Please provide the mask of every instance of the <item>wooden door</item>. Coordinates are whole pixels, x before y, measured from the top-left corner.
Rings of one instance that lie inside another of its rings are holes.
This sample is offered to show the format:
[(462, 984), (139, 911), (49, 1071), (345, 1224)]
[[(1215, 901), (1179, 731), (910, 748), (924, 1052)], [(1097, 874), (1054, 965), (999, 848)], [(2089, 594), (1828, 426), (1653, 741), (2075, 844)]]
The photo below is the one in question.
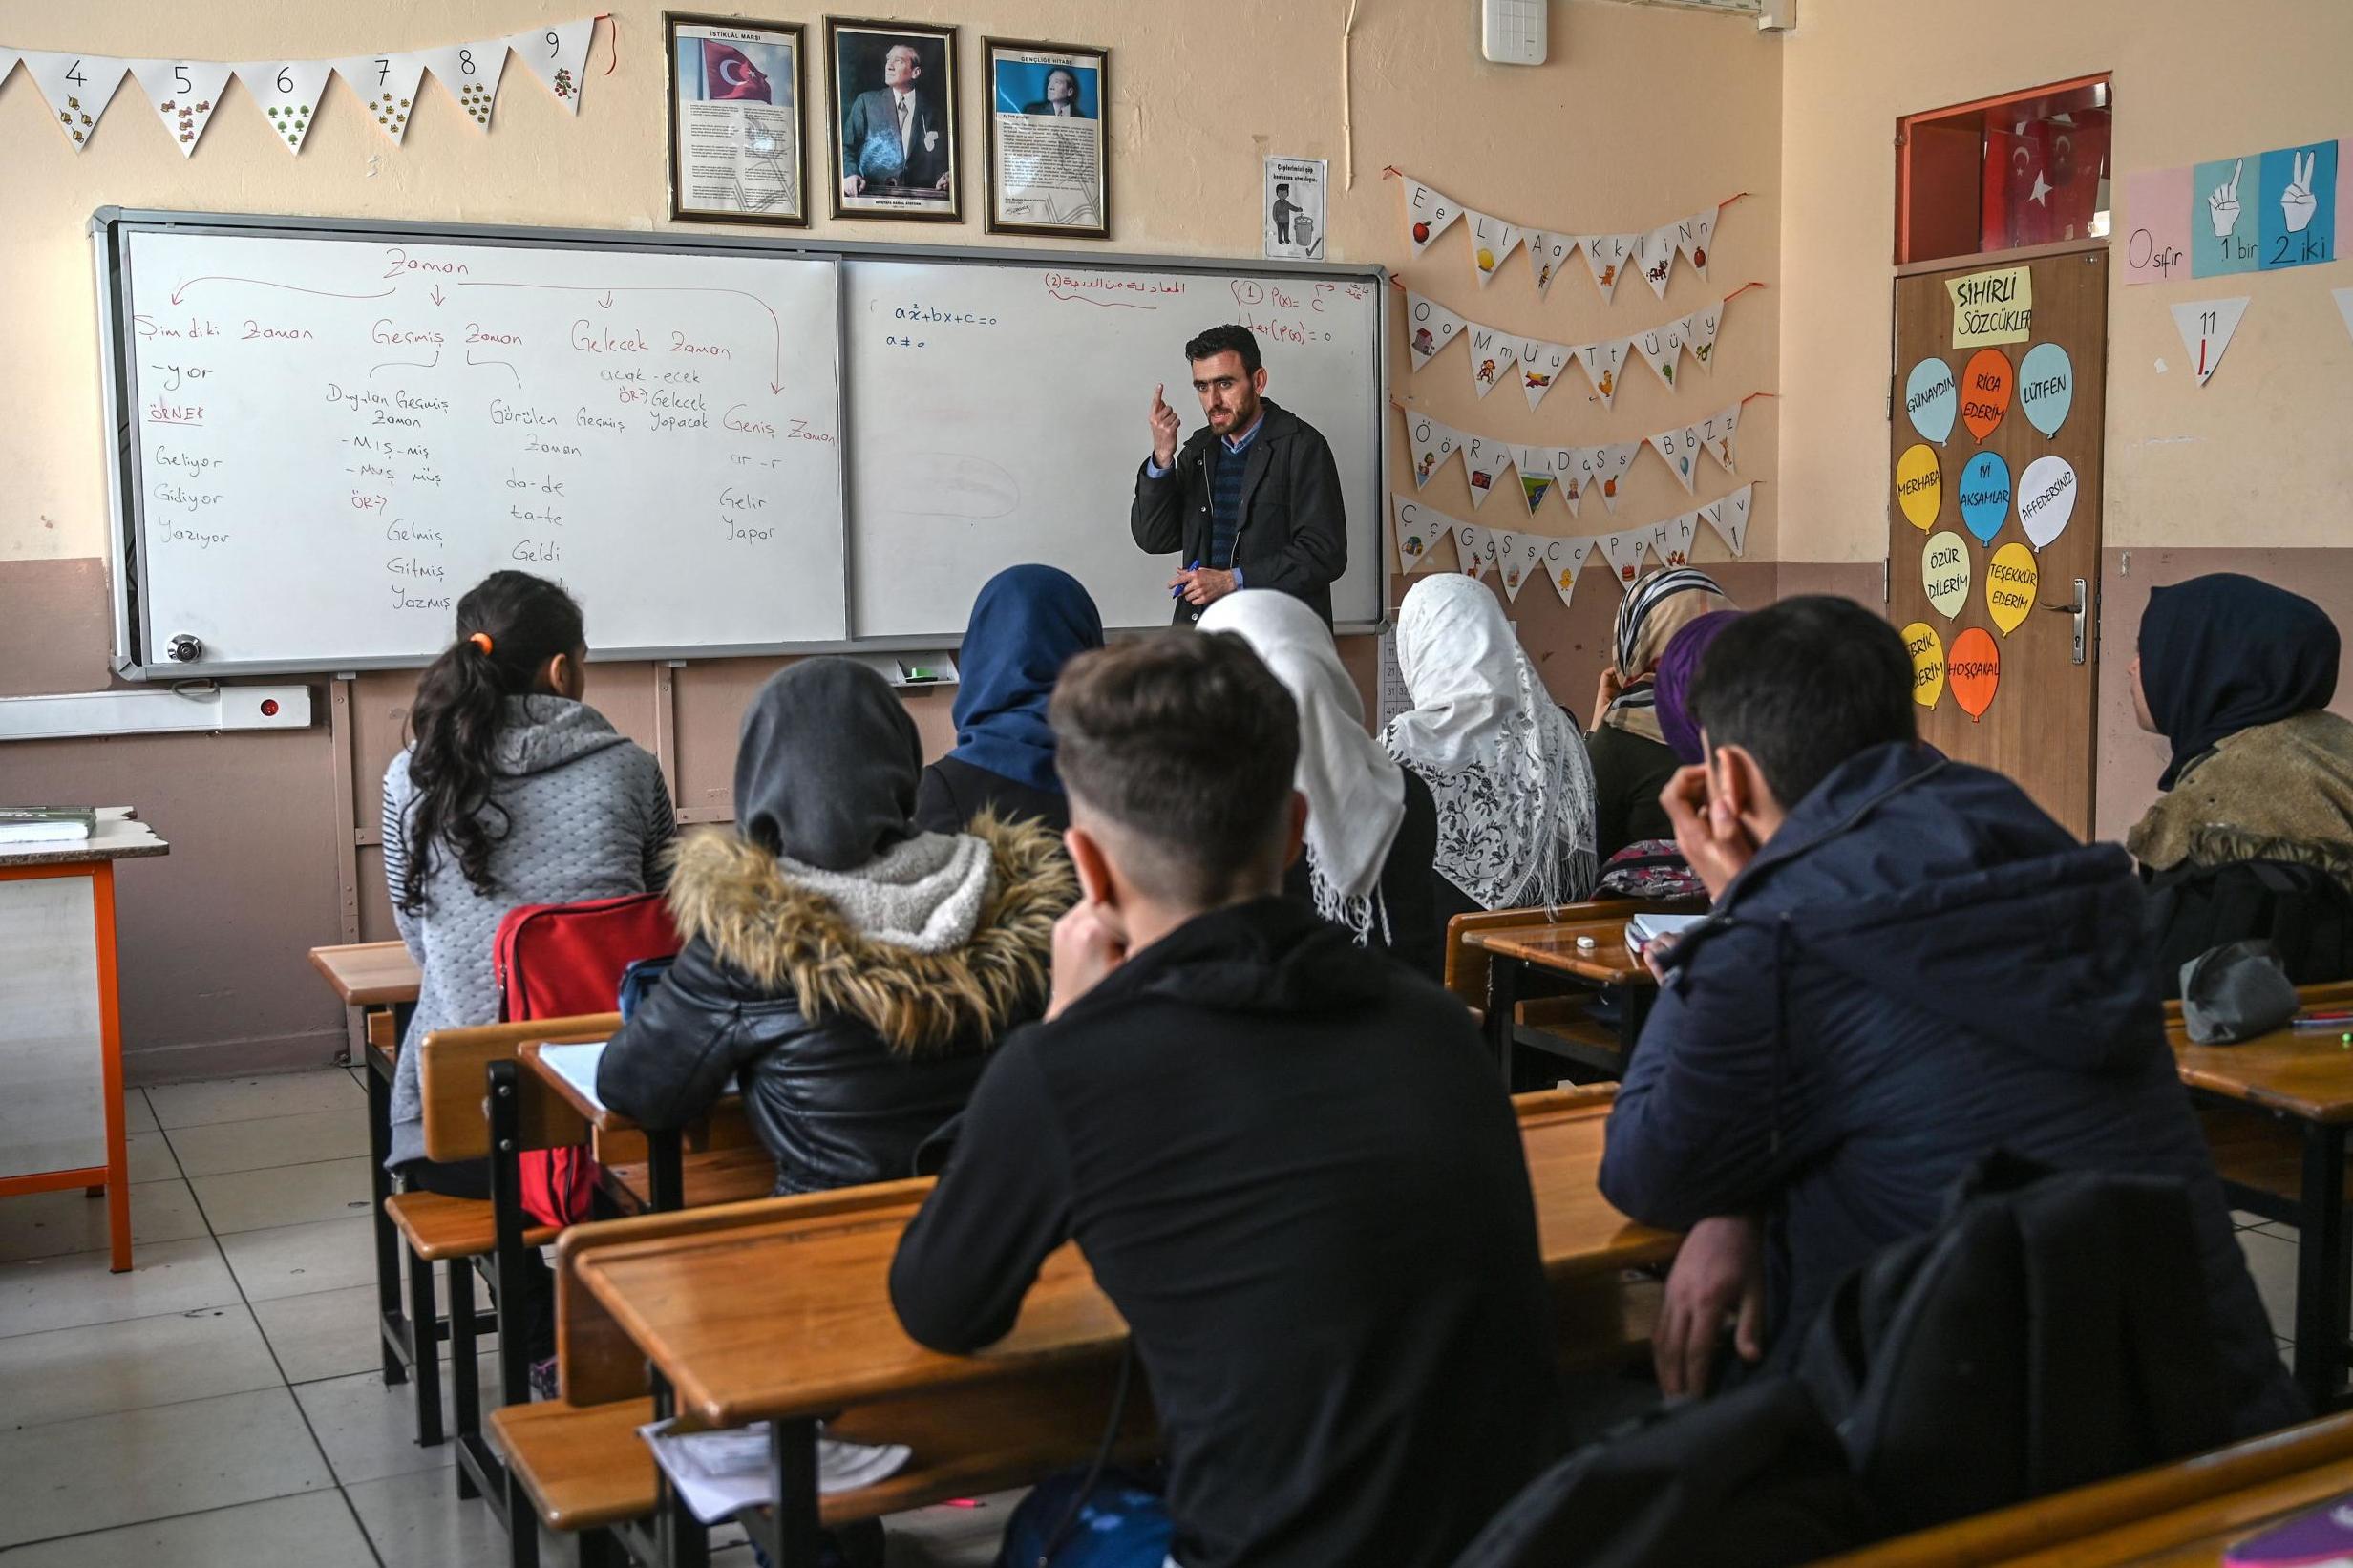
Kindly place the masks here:
[[(1887, 613), (1914, 649), (1921, 735), (1952, 757), (2006, 773), (2068, 830), (2087, 837), (2092, 821), (2106, 341), (2107, 249), (2102, 245), (2016, 259), (1991, 258), (1900, 277), (1896, 284)], [(2026, 337), (1998, 344), (1984, 339), (2024, 327)]]

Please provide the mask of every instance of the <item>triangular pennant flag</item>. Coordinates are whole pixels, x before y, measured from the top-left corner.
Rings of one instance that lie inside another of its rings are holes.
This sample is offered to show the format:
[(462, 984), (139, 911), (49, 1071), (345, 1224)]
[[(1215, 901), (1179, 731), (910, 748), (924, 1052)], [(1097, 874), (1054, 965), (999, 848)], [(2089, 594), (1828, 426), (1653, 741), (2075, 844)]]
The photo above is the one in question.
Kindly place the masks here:
[(1540, 560), (1541, 540), (1509, 531), (1497, 531), (1494, 537), (1497, 565), (1500, 569), (1507, 600), (1516, 601), (1517, 592)]
[(223, 62), (151, 59), (132, 61), (130, 68), (147, 100), (158, 113), (179, 150), (185, 156), (191, 156), (220, 100), (231, 69)]
[(1457, 550), (1458, 569), (1475, 578), (1482, 578), (1494, 563), (1494, 545), (1491, 532), (1474, 524), (1457, 521), (1452, 531)]
[(1735, 556), (1745, 556), (1745, 540), (1752, 504), (1754, 481), (1750, 481), (1712, 505), (1699, 510), (1699, 515), (1713, 527)]
[(1393, 494), (1394, 536), (1401, 564), (1408, 576), (1426, 562), (1439, 537), (1452, 533), (1455, 525), (1453, 519), (1402, 495)]
[(1409, 290), (1407, 294), (1409, 306), (1408, 319), (1409, 346), (1414, 371), (1418, 371), (1463, 330), (1466, 324), (1462, 318), (1436, 302)]
[(419, 52), (427, 68), (472, 121), (484, 131), (489, 128), (509, 49), (506, 39), (492, 39)]
[(596, 19), (592, 17), (573, 22), (526, 29), (510, 36), (505, 42), (561, 102), (577, 115), (584, 67)]
[(1670, 391), (1674, 388), (1676, 370), (1683, 347), (1685, 323), (1678, 321), (1644, 332), (1632, 340), (1637, 350)]
[(1635, 246), (1640, 241), (1640, 235), (1588, 235), (1579, 237), (1596, 283), (1605, 300), (1612, 300), (1617, 283), (1625, 270)]
[(1613, 405), (1623, 365), (1631, 348), (1630, 340), (1621, 340), (1579, 346), (1573, 351), (1606, 408)]
[(2205, 385), (2218, 366), (2245, 312), (2250, 298), (2246, 296), (2173, 304), (2172, 310), (2198, 386)]
[(1611, 569), (1611, 573), (1622, 592), (1629, 590), (1641, 573), (1643, 557), (1649, 539), (1648, 530), (1604, 535), (1599, 541)]
[(1694, 425), (1654, 434), (1647, 439), (1667, 463), (1686, 491), (1692, 489), (1695, 464), (1700, 446), (1698, 428)]
[(1531, 230), (1526, 234), (1525, 243), (1534, 273), (1537, 291), (1541, 298), (1566, 260), (1579, 244), (1576, 236)]
[(1536, 408), (1574, 360), (1574, 351), (1566, 346), (1528, 338), (1516, 346), (1523, 387), (1531, 410)]
[(1591, 481), (1591, 465), (1596, 448), (1559, 447), (1553, 449), (1550, 458), (1558, 492), (1574, 517), (1578, 515), (1585, 489)]
[(118, 57), (60, 52), (22, 51), (20, 57), (62, 129), (77, 151), (85, 146), (119, 86), (130, 62)]
[(1728, 473), (1736, 472), (1731, 443), (1738, 425), (1742, 403), (1736, 402), (1706, 419), (1698, 428), (1702, 443)]
[(1519, 472), (1521, 489), (1528, 512), (1531, 516), (1535, 515), (1541, 501), (1554, 485), (1556, 477), (1551, 464), (1549, 450), (1541, 447), (1521, 446), (1516, 449), (1515, 459)]
[(1685, 346), (1704, 371), (1708, 370), (1726, 302), (1721, 300), (1692, 312), (1682, 323)]
[(1470, 209), (1465, 209), (1471, 227), (1473, 265), (1483, 286), (1490, 281), (1523, 237), (1523, 230), (1499, 219)]
[(4, 85), (7, 79), (21, 56), (21, 51), (0, 45), (0, 85)]
[(1514, 463), (1514, 449), (1508, 444), (1463, 432), (1460, 444), (1473, 507), (1480, 507), (1491, 493), (1502, 484), (1504, 471)]
[(298, 155), (316, 110), (331, 66), (326, 60), (247, 61), (233, 66), (235, 74), (265, 114), (273, 131)]
[(1676, 253), (1679, 224), (1669, 222), (1643, 237), (1636, 247), (1635, 263), (1658, 298), (1664, 299)]
[(1461, 215), (1462, 209), (1449, 198), (1432, 188), (1409, 177), (1401, 177), (1406, 196), (1406, 219), (1413, 253), (1418, 256)]
[(1545, 569), (1564, 605), (1570, 604), (1577, 579), (1581, 573), (1596, 540), (1586, 538), (1554, 539), (1547, 541), (1544, 552)]
[(1408, 411), (1406, 414), (1409, 438), (1414, 460), (1414, 475), (1418, 490), (1426, 485), (1431, 477), (1455, 451), (1461, 437), (1453, 429), (1423, 414)]
[(1706, 276), (1708, 254), (1719, 208), (1710, 207), (1689, 217), (1677, 225), (1677, 245), (1703, 278)]
[(333, 69), (361, 98), (365, 110), (397, 144), (403, 140), (425, 68), (424, 56), (418, 53), (353, 56), (333, 61)]
[(1655, 525), (1652, 534), (1652, 546), (1664, 565), (1671, 568), (1689, 564), (1692, 546), (1698, 524), (1697, 511), (1686, 513)]
[[(2341, 287), (2332, 289), (2332, 295), (2342, 317), (2349, 334), (2353, 334), (2353, 287)], [(4, 76), (5, 73), (0, 73), (0, 76)]]
[(1516, 343), (1494, 328), (1475, 322), (1466, 322), (1474, 387), (1481, 399), (1497, 385), (1504, 371), (1510, 369), (1516, 357)]
[(1586, 483), (1588, 491), (1598, 484), (1607, 509), (1615, 512), (1622, 481), (1644, 444), (1640, 440), (1590, 448), (1593, 461)]

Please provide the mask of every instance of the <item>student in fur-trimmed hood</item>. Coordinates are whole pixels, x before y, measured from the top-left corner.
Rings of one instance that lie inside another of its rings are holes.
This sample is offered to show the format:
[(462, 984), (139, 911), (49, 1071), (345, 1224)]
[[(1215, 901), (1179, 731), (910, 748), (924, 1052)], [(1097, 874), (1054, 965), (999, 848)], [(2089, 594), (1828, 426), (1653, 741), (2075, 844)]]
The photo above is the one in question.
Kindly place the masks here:
[(675, 1128), (701, 1114), (737, 1075), (754, 1129), (777, 1161), (776, 1194), (815, 1191), (910, 1176), (917, 1147), (965, 1106), (987, 1050), (1012, 1027), (1039, 1016), (1047, 1000), (1052, 924), (1076, 898), (1075, 877), (1056, 835), (1034, 823), (1006, 825), (984, 814), (963, 834), (923, 833), (911, 820), (922, 757), (915, 726), (882, 677), (846, 658), (816, 658), (794, 666), (769, 680), (744, 715), (734, 780), (737, 830), (703, 833), (683, 843), (668, 895), (685, 945), (667, 978), (611, 1041), (600, 1063), (598, 1090), (604, 1102), (650, 1128)]

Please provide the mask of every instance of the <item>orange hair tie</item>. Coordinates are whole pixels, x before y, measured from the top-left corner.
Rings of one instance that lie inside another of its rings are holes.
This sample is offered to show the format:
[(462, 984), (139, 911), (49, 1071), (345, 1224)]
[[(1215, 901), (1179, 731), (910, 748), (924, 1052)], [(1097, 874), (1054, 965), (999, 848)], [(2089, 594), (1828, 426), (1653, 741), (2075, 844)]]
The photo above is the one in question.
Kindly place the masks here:
[(478, 631), (470, 635), (468, 641), (484, 655), (490, 655), (494, 649), (493, 640), (488, 633)]

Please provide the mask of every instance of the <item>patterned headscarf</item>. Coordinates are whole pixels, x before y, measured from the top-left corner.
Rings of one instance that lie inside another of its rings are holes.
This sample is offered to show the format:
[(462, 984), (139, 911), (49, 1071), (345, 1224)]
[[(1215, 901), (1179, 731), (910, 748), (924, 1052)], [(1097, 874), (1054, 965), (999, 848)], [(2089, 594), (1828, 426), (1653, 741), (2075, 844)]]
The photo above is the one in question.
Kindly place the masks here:
[(1627, 592), (1618, 612), (1614, 639), (1615, 667), (1623, 689), (1600, 722), (1664, 744), (1664, 738), (1655, 710), (1655, 690), (1650, 681), (1659, 658), (1679, 629), (1705, 614), (1736, 607), (1710, 577), (1693, 567), (1661, 569), (1638, 581)]

